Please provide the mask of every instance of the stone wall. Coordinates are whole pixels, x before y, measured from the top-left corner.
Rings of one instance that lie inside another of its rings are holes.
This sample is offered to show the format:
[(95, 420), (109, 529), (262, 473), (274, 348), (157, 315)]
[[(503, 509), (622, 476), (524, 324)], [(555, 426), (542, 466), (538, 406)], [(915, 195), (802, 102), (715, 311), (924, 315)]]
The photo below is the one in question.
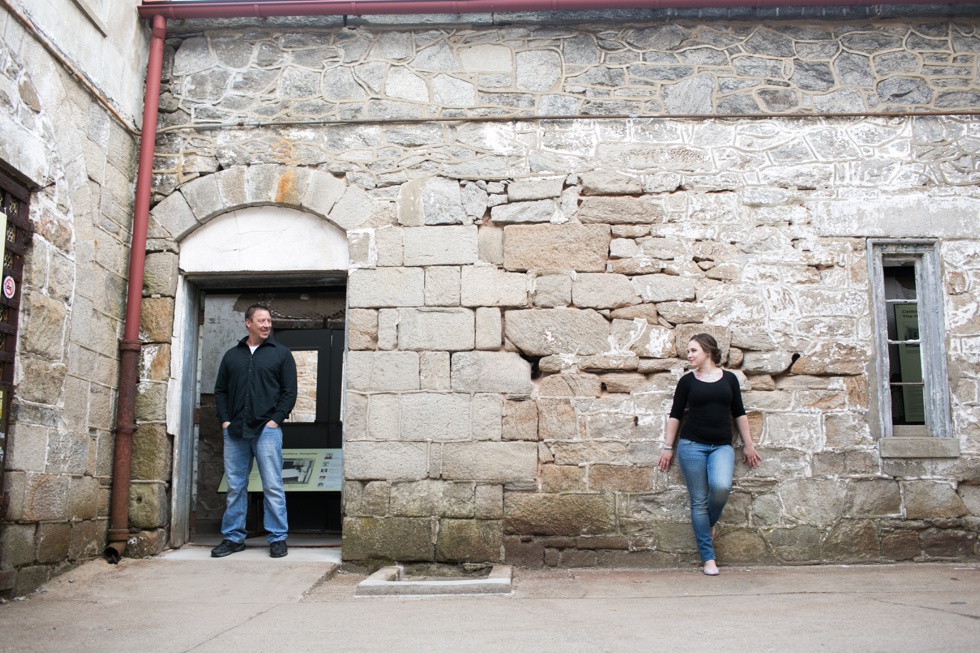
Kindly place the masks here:
[[(964, 558), (977, 555), (980, 474), (978, 281), (976, 117), (831, 114), (973, 109), (977, 99), (977, 22), (720, 23), (620, 26), (216, 31), (173, 41), (157, 160), (157, 247), (176, 249), (180, 237), (223, 210), (253, 203), (279, 203), (305, 209), (347, 230), (351, 246), (346, 408), (344, 559), (371, 566), (386, 560), (507, 561), (529, 566), (681, 565), (697, 559), (679, 470), (655, 470), (672, 390), (683, 369), (682, 353), (690, 334), (708, 330), (722, 341), (727, 367), (737, 372), (764, 463), (754, 471), (740, 465), (717, 545), (723, 562), (784, 563)], [(882, 459), (876, 444), (871, 310), (865, 239), (881, 235), (940, 237), (956, 458)]]
[[(118, 375), (118, 346), (124, 309), (136, 150), (132, 126), (120, 123), (45, 50), (41, 41), (0, 8), (0, 162), (27, 181), (31, 192), (30, 213), (35, 235), (26, 255), (12, 403), (3, 472), (9, 505), (0, 525), (0, 597), (22, 596), (71, 565), (101, 554), (105, 544), (112, 470), (113, 426)], [(168, 461), (172, 446), (164, 434), (153, 445), (152, 455)], [(149, 476), (161, 487), (170, 474), (164, 463)], [(139, 439), (136, 447), (147, 455), (146, 439)], [(146, 470), (138, 465), (133, 469), (141, 480)], [(165, 525), (166, 515), (155, 527)]]

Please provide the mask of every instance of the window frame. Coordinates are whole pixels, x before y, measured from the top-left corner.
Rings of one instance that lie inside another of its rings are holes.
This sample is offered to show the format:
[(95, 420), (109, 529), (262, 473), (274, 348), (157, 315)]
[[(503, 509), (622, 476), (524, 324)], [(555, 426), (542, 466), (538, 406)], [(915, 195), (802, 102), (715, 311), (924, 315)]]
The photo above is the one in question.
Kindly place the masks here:
[[(877, 398), (881, 439), (911, 437), (940, 438), (951, 438), (950, 398), (946, 351), (943, 287), (938, 248), (940, 243), (934, 239), (890, 239), (876, 238), (867, 240), (869, 268), (872, 296)], [(892, 407), (889, 372), (890, 365), (884, 277), (884, 267), (890, 262), (914, 262), (919, 323), (925, 426), (905, 429), (908, 433), (896, 433), (892, 420)]]

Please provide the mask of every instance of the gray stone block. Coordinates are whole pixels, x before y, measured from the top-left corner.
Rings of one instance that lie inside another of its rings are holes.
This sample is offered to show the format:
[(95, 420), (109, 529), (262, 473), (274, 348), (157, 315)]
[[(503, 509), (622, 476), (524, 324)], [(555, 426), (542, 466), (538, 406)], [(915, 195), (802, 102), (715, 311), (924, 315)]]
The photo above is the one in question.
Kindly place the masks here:
[(461, 297), (460, 282), (460, 269), (452, 266), (445, 267), (441, 266), (425, 269), (425, 306), (459, 306)]
[(167, 231), (174, 239), (181, 239), (201, 224), (182, 193), (173, 193), (156, 205), (152, 212), (153, 220)]
[(491, 211), (491, 222), (497, 224), (546, 223), (557, 222), (559, 217), (558, 206), (555, 200), (542, 200), (523, 202), (514, 202), (493, 207)]
[(499, 308), (476, 308), (476, 320), (475, 349), (497, 351), (501, 347), (503, 333), (502, 322), (502, 315)]
[(352, 392), (347, 392), (345, 399), (344, 436), (347, 441), (359, 439), (363, 439), (368, 437), (368, 397), (364, 395)]
[[(422, 217), (421, 224), (428, 225), (467, 224), (472, 222), (463, 209), (461, 192), (459, 182), (452, 179), (438, 177), (424, 180), (419, 197), (420, 209)], [(405, 186), (411, 186), (411, 182)]]
[(514, 306), (520, 307), (528, 305), (528, 280), (525, 274), (507, 272), (488, 266), (462, 267), (460, 280), (461, 288), (461, 302), (463, 306), (480, 307), (503, 306)]
[(419, 355), (414, 352), (384, 352), (350, 351), (347, 357), (347, 375), (348, 385), (351, 390), (371, 392), (410, 391), (419, 389)]
[(537, 446), (535, 442), (486, 442), (448, 443), (443, 446), (442, 477), (448, 480), (468, 480), (503, 483), (524, 482), (535, 482), (537, 470)]
[(420, 362), (420, 390), (447, 391), (451, 389), (450, 363), (450, 353), (446, 351), (419, 352)]
[(605, 225), (584, 225), (576, 224), (550, 225), (509, 225), (504, 228), (504, 268), (513, 271), (522, 271), (531, 269), (548, 270), (574, 270), (582, 272), (604, 272), (610, 239), (609, 227)]
[(495, 265), (502, 265), (504, 260), (503, 247), (503, 229), (501, 228), (488, 225), (482, 225), (479, 227), (478, 242), (479, 260), (483, 262)]
[(129, 506), (129, 520), (130, 524), (142, 529), (151, 529), (163, 527), (169, 523), (169, 500), (164, 483), (135, 483), (130, 487)]
[(509, 202), (521, 202), (557, 198), (561, 195), (563, 189), (565, 177), (552, 177), (548, 178), (528, 179), (518, 179), (507, 185), (507, 194)]
[(398, 346), (400, 350), (428, 350), (461, 351), (473, 349), (475, 336), (474, 315), (472, 310), (460, 308), (423, 308), (421, 309), (399, 309)]
[(249, 203), (258, 205), (274, 203), (282, 167), (278, 165), (266, 164), (248, 166), (246, 171), (245, 188), (245, 193)]
[(347, 230), (355, 229), (365, 224), (373, 215), (375, 208), (374, 200), (363, 190), (355, 186), (348, 186), (342, 197), (336, 203), (330, 212), (329, 219), (342, 229)]
[(246, 189), (246, 178), (247, 166), (236, 166), (229, 169), (218, 171), (214, 176), (216, 180), (221, 201), (229, 210), (244, 206), (248, 203), (248, 199)]
[[(502, 525), (499, 521), (451, 519), (440, 520), (436, 549), (436, 559), (457, 562), (498, 562), (502, 559), (503, 543)], [(506, 591), (505, 584), (500, 591)], [(487, 591), (492, 591), (488, 586)]]
[(404, 253), (404, 262), (406, 266), (452, 265), (469, 265), (478, 261), (478, 231), (476, 226), (443, 226), (439, 227), (421, 227), (407, 228), (403, 230)]
[(515, 353), (509, 352), (457, 352), (452, 355), (451, 368), (452, 389), (456, 392), (487, 393), (501, 393), (523, 395), (530, 394), (533, 389), (530, 364)]
[(366, 423), (367, 427), (366, 438), (373, 440), (399, 440), (401, 433), (401, 396), (396, 394), (373, 394), (368, 398)]
[(743, 353), (742, 370), (747, 374), (759, 373), (770, 374), (780, 374), (788, 369), (793, 362), (792, 353), (788, 352), (756, 352), (751, 351)]
[(460, 483), (432, 480), (424, 480), (416, 482), (395, 483), (391, 485), (390, 500), (392, 514), (396, 516), (417, 517), (428, 517), (432, 516), (466, 518), (474, 516), (474, 484), (468, 482)]
[(377, 252), (377, 265), (385, 267), (399, 267), (403, 265), (404, 259), (403, 253), (402, 230), (397, 228), (382, 228), (376, 230), (375, 237)]
[(581, 201), (577, 214), (579, 220), (584, 224), (650, 224), (664, 222), (667, 217), (663, 206), (657, 202), (645, 198), (623, 197), (584, 197)]
[(600, 170), (592, 172), (586, 172), (581, 175), (581, 186), (583, 195), (638, 195), (643, 192), (642, 180), (636, 176), (616, 171)]
[(813, 215), (813, 225), (821, 236), (829, 237), (948, 238), (973, 238), (975, 234), (975, 220), (980, 202), (976, 198), (960, 197), (937, 197), (921, 192), (892, 194), (875, 200), (822, 201), (817, 203)]
[(500, 395), (496, 394), (476, 394), (473, 398), (470, 408), (471, 432), (473, 439), (499, 441), (502, 436), (502, 417), (503, 407)]
[(349, 480), (385, 480), (389, 481), (418, 480), (426, 477), (428, 468), (428, 444), (424, 442), (374, 442), (357, 441), (345, 443), (344, 468), (345, 478)]
[(424, 306), (424, 284), (425, 278), (423, 269), (401, 268), (356, 269), (349, 274), (347, 291), (349, 306), (353, 308), (397, 307)]
[(175, 296), (178, 278), (178, 258), (176, 254), (169, 252), (154, 252), (147, 254), (144, 269), (144, 277), (143, 292), (148, 295), (157, 295)]
[(377, 252), (374, 239), (375, 235), (374, 230), (352, 230), (347, 232), (349, 259), (349, 265), (351, 269), (366, 268), (373, 268), (376, 266)]
[(377, 559), (406, 562), (432, 560), (434, 556), (434, 547), (432, 543), (432, 526), (429, 518), (403, 518), (393, 517), (385, 518), (349, 517), (344, 520), (344, 542), (343, 559), (349, 561), (365, 561)]
[(553, 354), (566, 354), (591, 355), (606, 352), (610, 347), (609, 340), (610, 326), (606, 319), (596, 311), (558, 308), (554, 309), (508, 311), (505, 315), (505, 337), (524, 353), (533, 356), (547, 356)]
[(380, 309), (378, 312), (378, 349), (388, 351), (395, 350), (398, 345), (398, 337), (399, 313), (398, 309)]
[(572, 303), (578, 308), (618, 308), (639, 303), (641, 299), (629, 278), (624, 275), (614, 274), (584, 273), (578, 275), (573, 279), (572, 288)]
[(462, 201), (464, 210), (467, 216), (478, 221), (482, 219), (487, 210), (489, 197), (486, 191), (481, 188), (477, 183), (469, 182), (463, 184), (462, 197)]
[(470, 395), (454, 393), (413, 393), (403, 395), (401, 399), (401, 439), (419, 441), (442, 440), (469, 440), (471, 436), (469, 415), (471, 402)]
[(362, 309), (352, 308), (347, 310), (348, 334), (348, 347), (352, 350), (370, 350), (376, 348), (378, 341), (378, 311), (369, 309)]
[[(650, 324), (645, 320), (637, 318), (631, 324), (635, 325), (639, 322), (641, 333), (628, 348), (639, 357), (661, 359), (674, 357), (675, 351), (674, 332), (670, 328)], [(621, 323), (623, 321), (615, 320), (614, 325)]]
[(601, 393), (601, 381), (599, 376), (592, 374), (584, 374), (571, 373), (567, 374), (553, 374), (542, 379), (539, 388), (539, 395), (543, 397), (599, 397)]
[(615, 528), (615, 507), (612, 493), (594, 494), (539, 494), (511, 493), (505, 495), (504, 507), (506, 532), (529, 535), (573, 536), (608, 533)]
[(516, 84), (518, 91), (527, 91), (538, 92), (551, 91), (560, 80), (562, 67), (561, 58), (557, 52), (541, 50), (539, 51), (530, 50), (520, 52), (516, 55), (515, 70)]
[(663, 274), (633, 276), (632, 282), (637, 291), (645, 302), (689, 301), (696, 298), (696, 279)]
[(482, 519), (499, 519), (503, 517), (503, 486), (498, 484), (481, 484), (476, 486), (475, 493), (475, 517)]
[(533, 279), (533, 302), (535, 306), (548, 308), (569, 306), (572, 302), (572, 288), (573, 282), (571, 276), (560, 274), (554, 275), (539, 276)]

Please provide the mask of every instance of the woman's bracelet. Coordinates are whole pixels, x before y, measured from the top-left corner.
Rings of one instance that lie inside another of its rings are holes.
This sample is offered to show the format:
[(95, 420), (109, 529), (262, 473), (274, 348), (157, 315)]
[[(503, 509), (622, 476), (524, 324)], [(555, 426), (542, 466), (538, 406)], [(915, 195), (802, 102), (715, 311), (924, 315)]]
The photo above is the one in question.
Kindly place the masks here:
[(673, 446), (668, 444), (664, 444), (662, 447), (662, 450), (667, 450), (671, 451), (673, 450)]

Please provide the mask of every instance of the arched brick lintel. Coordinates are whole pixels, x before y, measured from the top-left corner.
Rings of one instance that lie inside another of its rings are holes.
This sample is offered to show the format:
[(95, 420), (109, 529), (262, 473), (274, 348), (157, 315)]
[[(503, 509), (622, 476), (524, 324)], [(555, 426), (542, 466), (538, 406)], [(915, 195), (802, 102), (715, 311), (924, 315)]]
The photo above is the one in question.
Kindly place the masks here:
[[(364, 194), (360, 189), (350, 188), (345, 180), (323, 171), (275, 164), (261, 164), (248, 166), (238, 166), (190, 181), (159, 203), (151, 212), (151, 237), (169, 237), (179, 242), (197, 229), (218, 216), (238, 209), (256, 206), (281, 206), (293, 208), (319, 216), (345, 232), (355, 229), (368, 219), (370, 211), (369, 203), (358, 201), (343, 201), (346, 196), (357, 195), (358, 200)], [(339, 204), (346, 204), (341, 210)]]

